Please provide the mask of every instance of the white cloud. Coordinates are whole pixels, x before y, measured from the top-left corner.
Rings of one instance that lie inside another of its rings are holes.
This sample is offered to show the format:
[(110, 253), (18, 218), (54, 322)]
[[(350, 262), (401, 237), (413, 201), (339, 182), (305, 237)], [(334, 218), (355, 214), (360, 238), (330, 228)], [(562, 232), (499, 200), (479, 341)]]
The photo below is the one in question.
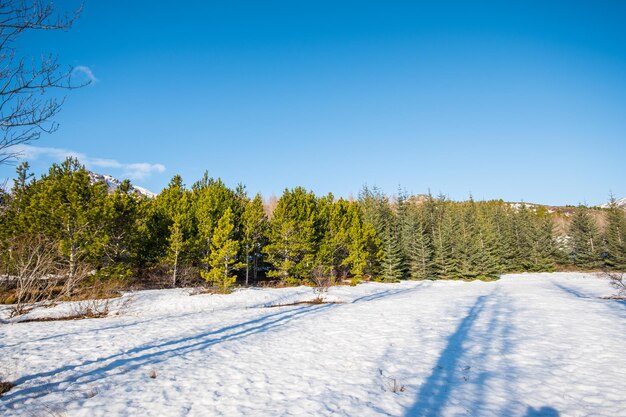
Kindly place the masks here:
[(121, 176), (134, 180), (143, 180), (155, 173), (163, 173), (166, 169), (163, 164), (155, 164), (143, 162), (129, 163), (123, 163), (113, 159), (94, 158), (82, 153), (60, 148), (44, 147), (40, 147), (28, 145), (17, 145), (15, 150), (20, 153), (20, 158), (28, 160), (35, 160), (41, 157), (46, 157), (51, 158), (57, 161), (62, 161), (68, 157), (72, 157), (76, 158), (90, 170), (96, 171), (100, 168), (113, 169), (121, 171)]
[(79, 75), (80, 77), (84, 77), (92, 84), (99, 82), (99, 79), (94, 75), (92, 70), (88, 67), (86, 66), (81, 65), (74, 67), (71, 72), (71, 75), (74, 76)]

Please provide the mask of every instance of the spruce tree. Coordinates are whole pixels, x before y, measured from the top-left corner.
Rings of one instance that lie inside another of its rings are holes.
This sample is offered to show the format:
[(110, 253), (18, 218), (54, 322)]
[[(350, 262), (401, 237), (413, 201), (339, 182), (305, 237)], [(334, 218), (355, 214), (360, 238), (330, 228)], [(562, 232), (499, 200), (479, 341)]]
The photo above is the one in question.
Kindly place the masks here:
[(399, 240), (399, 234), (395, 225), (390, 223), (385, 230), (382, 240), (382, 252), (383, 256), (381, 262), (380, 280), (384, 282), (396, 282), (404, 278), (404, 268), (400, 243)]
[(580, 268), (589, 269), (594, 269), (601, 266), (601, 241), (598, 227), (595, 220), (586, 206), (579, 206), (572, 217), (569, 232), (571, 239), (572, 250), (571, 254), (574, 264)]
[(621, 207), (617, 206), (615, 199), (612, 196), (606, 216), (606, 225), (604, 233), (605, 249), (605, 266), (610, 269), (626, 271), (626, 213)]
[(456, 231), (458, 228), (455, 222), (456, 216), (452, 211), (454, 206), (448, 202), (441, 201), (438, 205), (432, 240), (433, 240), (434, 257), (433, 255), (435, 273), (437, 277), (446, 279), (455, 277), (457, 275), (458, 263), (458, 259), (456, 247)]
[(418, 219), (414, 219), (410, 234), (408, 240), (408, 249), (410, 278), (415, 280), (432, 279), (434, 278), (433, 274), (434, 264), (432, 259), (433, 255), (433, 251), (430, 238), (427, 233), (423, 222)]

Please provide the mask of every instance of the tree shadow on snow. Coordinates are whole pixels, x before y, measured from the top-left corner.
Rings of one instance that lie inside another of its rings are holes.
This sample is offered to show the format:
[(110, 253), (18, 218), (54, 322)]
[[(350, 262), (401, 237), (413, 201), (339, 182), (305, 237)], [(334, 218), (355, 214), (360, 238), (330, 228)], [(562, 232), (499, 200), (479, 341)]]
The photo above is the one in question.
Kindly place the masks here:
[(360, 303), (361, 302), (372, 301), (389, 297), (409, 292), (413, 291), (419, 288), (419, 286), (417, 287), (408, 288), (392, 289), (386, 290), (363, 296), (357, 298), (352, 301), (352, 304)]
[[(493, 395), (505, 396), (504, 401), (497, 414), (504, 416), (522, 415), (524, 411), (523, 399), (515, 398), (516, 389), (512, 386), (517, 376), (517, 371), (506, 357), (511, 354), (520, 335), (513, 331), (512, 317), (514, 312), (514, 305), (511, 300), (496, 291), (488, 296), (479, 296), (467, 314), (449, 338), (430, 375), (421, 386), (417, 394), (415, 403), (405, 412), (405, 417), (436, 417), (441, 415), (458, 389), (461, 400), (456, 400), (454, 406), (464, 408), (466, 415), (479, 416), (493, 413), (493, 404), (488, 405), (487, 400)], [(492, 392), (494, 386), (498, 386), (499, 392)], [(541, 414), (527, 414), (534, 417)], [(489, 384), (494, 378), (496, 383)], [(546, 417), (554, 416), (547, 413)]]
[(463, 343), (469, 333), (474, 322), (484, 307), (486, 296), (480, 296), (455, 331), (449, 338), (446, 347), (441, 353), (439, 358), (431, 374), (423, 384), (417, 396), (417, 400), (414, 404), (405, 414), (406, 417), (435, 417), (439, 416), (451, 393), (451, 383), (459, 361), (463, 354)]
[(536, 409), (533, 407), (528, 407), (527, 411), (524, 417), (558, 417), (561, 415), (555, 408), (545, 406), (538, 409)]
[(577, 298), (586, 300), (592, 302), (596, 303), (600, 303), (605, 306), (617, 311), (622, 316), (624, 316), (622, 309), (626, 309), (626, 301), (617, 299), (605, 298), (600, 298), (587, 295), (573, 288), (564, 286), (564, 285), (557, 283), (553, 283), (554, 286), (567, 293)]
[[(325, 304), (323, 305), (312, 305), (289, 309), (274, 313), (264, 315), (258, 318), (218, 329), (158, 343), (147, 344), (113, 355), (72, 365), (68, 365), (49, 371), (22, 377), (15, 381), (16, 388), (0, 399), (0, 404), (8, 407), (12, 407), (21, 403), (28, 399), (37, 398), (59, 390), (65, 385), (79, 382), (81, 384), (90, 383), (103, 378), (126, 373), (146, 365), (153, 365), (164, 361), (173, 357), (203, 350), (220, 343), (239, 339), (278, 328), (293, 320), (312, 314), (318, 314), (337, 305)], [(53, 382), (43, 382), (27, 388), (19, 389), (20, 385), (32, 380), (49, 377), (66, 372), (73, 372), (63, 379)], [(95, 365), (95, 368), (87, 369), (90, 365)]]

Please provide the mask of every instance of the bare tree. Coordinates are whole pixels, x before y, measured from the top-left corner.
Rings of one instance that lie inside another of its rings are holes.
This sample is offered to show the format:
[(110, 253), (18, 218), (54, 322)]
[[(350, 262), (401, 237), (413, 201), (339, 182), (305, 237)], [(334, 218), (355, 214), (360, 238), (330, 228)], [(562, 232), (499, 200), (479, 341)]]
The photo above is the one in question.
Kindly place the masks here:
[(312, 271), (311, 279), (315, 285), (314, 290), (316, 297), (313, 301), (321, 303), (324, 302), (329, 289), (334, 283), (334, 279), (331, 275), (327, 273), (326, 269), (320, 266), (316, 266)]
[(0, 164), (14, 161), (19, 155), (16, 145), (28, 143), (39, 138), (42, 132), (54, 132), (58, 126), (52, 119), (60, 110), (64, 100), (52, 94), (52, 90), (77, 88), (89, 84), (90, 80), (75, 80), (73, 67), (62, 69), (55, 55), (43, 56), (39, 59), (20, 52), (16, 41), (26, 32), (37, 31), (68, 30), (79, 15), (82, 9), (82, 5), (72, 12), (60, 13), (50, 0), (0, 0)]
[(626, 299), (626, 273), (618, 271), (606, 271), (602, 274), (610, 280), (610, 285), (617, 290), (617, 294), (613, 298)]
[(37, 235), (24, 235), (13, 239), (8, 250), (8, 276), (16, 281), (16, 298), (12, 313), (13, 316), (26, 313), (35, 302), (51, 299), (50, 289), (54, 286), (57, 270), (55, 260), (55, 245), (43, 236)]

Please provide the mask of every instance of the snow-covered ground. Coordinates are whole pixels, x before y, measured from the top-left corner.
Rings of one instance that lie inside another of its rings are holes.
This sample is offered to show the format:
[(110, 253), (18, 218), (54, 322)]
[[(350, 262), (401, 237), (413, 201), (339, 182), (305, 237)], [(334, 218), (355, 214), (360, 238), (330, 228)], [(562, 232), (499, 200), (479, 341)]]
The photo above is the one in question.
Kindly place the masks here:
[[(43, 416), (57, 410), (68, 416), (522, 416), (626, 416), (626, 303), (596, 298), (613, 294), (606, 281), (591, 275), (559, 273), (509, 275), (496, 282), (408, 282), (331, 288), (328, 298), (344, 303), (265, 308), (269, 305), (313, 298), (312, 290), (304, 287), (285, 289), (246, 289), (227, 296), (211, 295), (189, 296), (186, 290), (147, 291), (134, 294), (134, 303), (119, 316), (77, 321), (15, 323), (0, 324), (0, 375), (18, 384), (0, 399), (1, 416)], [(40, 314), (58, 314), (66, 305)]]

